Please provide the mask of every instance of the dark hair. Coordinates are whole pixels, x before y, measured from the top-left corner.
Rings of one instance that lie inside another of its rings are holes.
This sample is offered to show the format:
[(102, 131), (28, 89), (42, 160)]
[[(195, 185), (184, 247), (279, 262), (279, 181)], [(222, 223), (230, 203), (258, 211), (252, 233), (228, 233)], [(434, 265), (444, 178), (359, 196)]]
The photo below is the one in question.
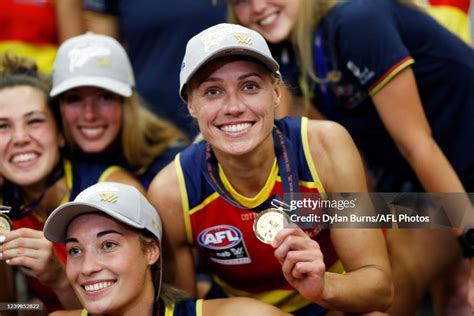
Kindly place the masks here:
[[(160, 247), (160, 259), (151, 266), (151, 271), (153, 284), (155, 291), (159, 291), (159, 298), (166, 306), (170, 306), (179, 302), (189, 297), (186, 293), (179, 289), (167, 283), (164, 283), (162, 279), (162, 272), (163, 268), (162, 266), (163, 258), (162, 247)], [(152, 243), (156, 243), (160, 246), (160, 243), (156, 237), (147, 230), (143, 229), (138, 231), (140, 243), (142, 250), (145, 251)]]
[(34, 60), (26, 57), (22, 57), (9, 54), (5, 54), (0, 56), (0, 90), (21, 86), (29, 86), (38, 89), (44, 93), (48, 106), (54, 117), (58, 130), (62, 133), (62, 128), (60, 112), (57, 107), (52, 106), (49, 94), (51, 87), (51, 76), (41, 72), (40, 73)]

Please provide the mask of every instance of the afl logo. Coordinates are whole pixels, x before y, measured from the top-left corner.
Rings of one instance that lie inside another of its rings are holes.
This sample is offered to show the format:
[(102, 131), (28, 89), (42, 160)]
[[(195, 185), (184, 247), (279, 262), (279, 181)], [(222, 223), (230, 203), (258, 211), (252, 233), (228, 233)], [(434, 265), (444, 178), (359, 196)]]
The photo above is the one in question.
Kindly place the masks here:
[(200, 245), (206, 248), (219, 250), (220, 249), (226, 249), (231, 248), (237, 245), (242, 239), (242, 234), (240, 230), (235, 227), (228, 225), (220, 225), (211, 227), (201, 232), (198, 237), (198, 241)]

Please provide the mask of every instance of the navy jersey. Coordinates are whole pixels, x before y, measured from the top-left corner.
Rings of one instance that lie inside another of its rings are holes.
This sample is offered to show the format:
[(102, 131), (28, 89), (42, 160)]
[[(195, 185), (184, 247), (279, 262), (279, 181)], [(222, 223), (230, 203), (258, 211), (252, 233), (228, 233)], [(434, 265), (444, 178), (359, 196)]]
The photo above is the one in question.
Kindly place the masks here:
[[(231, 204), (214, 190), (205, 178), (200, 167), (205, 153), (205, 141), (191, 146), (176, 157), (175, 162), (180, 185), (187, 236), (190, 244), (194, 245), (203, 259), (212, 275), (214, 281), (224, 292), (208, 298), (242, 296), (251, 297), (275, 306), (287, 312), (298, 312), (302, 315), (317, 315), (325, 310), (303, 298), (294, 288), (289, 285), (283, 274), (281, 265), (274, 256), (274, 248), (258, 240), (253, 231), (253, 224), (257, 214), (257, 209), (276, 196), (284, 197), (283, 181), (276, 160), (263, 188), (255, 197), (250, 198), (243, 196), (236, 191), (226, 177), (222, 169), (218, 171), (223, 185), (232, 197), (247, 209), (240, 208)], [(275, 123), (284, 135), (288, 138), (296, 159), (299, 192), (309, 194), (324, 195), (324, 191), (311, 156), (308, 137), (308, 118), (283, 118)], [(339, 273), (344, 273), (344, 269), (333, 247), (328, 230), (323, 230), (319, 233), (315, 233), (313, 228), (305, 231), (318, 241), (328, 270)]]
[(206, 28), (226, 20), (226, 5), (213, 6), (212, 1), (191, 0), (156, 1), (152, 0), (84, 0), (84, 6), (87, 10), (104, 14), (114, 15), (118, 18), (121, 39), (130, 57), (136, 80), (136, 86), (139, 93), (149, 105), (151, 110), (158, 115), (171, 121), (191, 138), (198, 133), (198, 128), (190, 116), (178, 93), (179, 72), (187, 41), (193, 36)]
[[(160, 304), (160, 311), (159, 315), (166, 316), (203, 316), (202, 309), (202, 299), (186, 299), (170, 306), (164, 306), (164, 304)], [(84, 308), (81, 312), (81, 316), (86, 316), (91, 315)]]
[[(319, 83), (310, 85), (315, 103), (322, 113), (346, 127), (363, 153), (376, 178), (378, 191), (421, 190), (415, 175), (398, 150), (379, 117), (371, 98), (405, 67), (412, 67), (423, 106), (435, 139), (453, 166), (468, 190), (474, 190), (474, 147), (472, 143), (474, 128), (472, 121), (474, 111), (474, 50), (422, 11), (391, 0), (352, 0), (342, 2), (329, 11), (314, 34), (313, 59)], [(298, 82), (298, 73), (293, 53), (288, 53), (289, 47), (274, 46), (274, 51), (282, 64), (283, 75), (295, 86)]]

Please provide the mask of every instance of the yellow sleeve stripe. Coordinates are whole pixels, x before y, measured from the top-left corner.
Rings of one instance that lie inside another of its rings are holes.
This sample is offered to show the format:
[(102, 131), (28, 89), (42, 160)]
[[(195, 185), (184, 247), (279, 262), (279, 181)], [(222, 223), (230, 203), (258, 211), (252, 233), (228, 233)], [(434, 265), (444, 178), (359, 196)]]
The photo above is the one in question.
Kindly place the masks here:
[(308, 118), (306, 117), (302, 117), (301, 126), (301, 137), (303, 145), (303, 149), (305, 157), (311, 173), (314, 183), (316, 183), (316, 187), (321, 194), (325, 194), (325, 190), (321, 182), (318, 174), (314, 164), (310, 149), (308, 137)]
[(390, 69), (375, 83), (369, 88), (369, 93), (371, 97), (372, 97), (380, 91), (392, 78), (410, 65), (414, 63), (414, 62), (413, 58), (409, 56), (403, 59), (398, 63), (395, 65)]
[(108, 167), (101, 175), (98, 180), (98, 182), (102, 182), (107, 181), (107, 178), (112, 174), (118, 171), (124, 170), (121, 167), (117, 166), (110, 166), (112, 167)]
[(189, 207), (188, 196), (185, 183), (184, 176), (180, 161), (180, 154), (175, 155), (175, 167), (178, 179), (180, 191), (182, 206), (183, 210), (183, 217), (185, 222), (185, 226), (187, 238), (189, 243), (192, 244), (192, 227), (190, 221), (190, 216)]
[(165, 306), (165, 315), (163, 316), (173, 316), (175, 307), (175, 304), (170, 305), (172, 306)]
[(196, 316), (202, 316), (203, 314), (203, 306), (202, 308), (203, 301), (202, 299), (198, 299), (197, 301), (196, 299)]

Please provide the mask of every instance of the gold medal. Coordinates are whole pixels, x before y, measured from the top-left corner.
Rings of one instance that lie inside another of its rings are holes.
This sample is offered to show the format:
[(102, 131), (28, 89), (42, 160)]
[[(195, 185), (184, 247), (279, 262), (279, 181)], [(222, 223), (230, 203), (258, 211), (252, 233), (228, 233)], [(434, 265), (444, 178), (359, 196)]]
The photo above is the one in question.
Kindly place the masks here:
[(255, 234), (258, 239), (264, 243), (269, 244), (274, 240), (278, 232), (289, 225), (290, 219), (288, 215), (284, 211), (274, 208), (270, 208), (258, 214), (254, 221), (253, 229)]
[(6, 215), (2, 213), (0, 213), (0, 234), (5, 234), (13, 230), (13, 225), (9, 217)]

